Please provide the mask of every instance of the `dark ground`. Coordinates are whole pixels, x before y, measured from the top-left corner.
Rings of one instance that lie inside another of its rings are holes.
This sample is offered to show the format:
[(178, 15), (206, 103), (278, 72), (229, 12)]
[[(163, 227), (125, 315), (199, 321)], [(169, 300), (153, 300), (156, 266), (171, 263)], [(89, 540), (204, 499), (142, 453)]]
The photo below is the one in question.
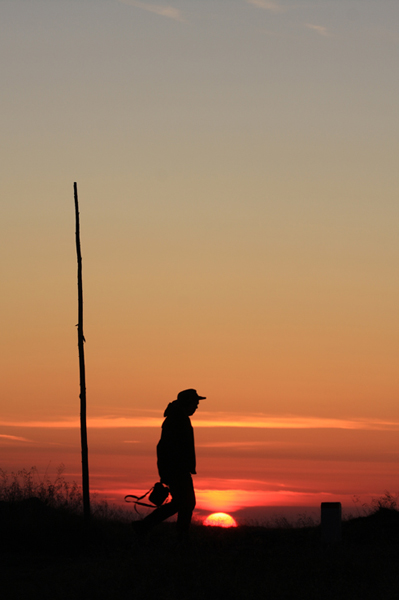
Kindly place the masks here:
[(176, 543), (174, 523), (165, 523), (153, 532), (144, 546), (139, 544), (130, 525), (116, 520), (94, 519), (88, 532), (84, 533), (81, 517), (64, 510), (52, 508), (35, 499), (24, 502), (0, 502), (0, 592), (2, 600), (106, 600), (110, 599), (167, 600), (281, 599), (336, 600), (399, 600), (399, 511), (381, 509), (370, 515), (343, 522), (341, 544), (327, 546), (321, 543), (320, 527), (276, 528), (242, 526), (229, 529), (193, 526), (191, 548), (182, 548)]

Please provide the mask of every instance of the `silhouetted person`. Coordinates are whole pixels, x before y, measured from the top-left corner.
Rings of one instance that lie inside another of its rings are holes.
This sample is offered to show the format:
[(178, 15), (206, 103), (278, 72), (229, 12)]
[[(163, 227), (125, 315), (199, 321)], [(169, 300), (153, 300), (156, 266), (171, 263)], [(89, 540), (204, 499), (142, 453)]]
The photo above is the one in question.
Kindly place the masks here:
[(141, 521), (133, 523), (135, 529), (138, 534), (143, 536), (155, 525), (177, 513), (177, 526), (178, 536), (181, 541), (185, 541), (188, 537), (188, 532), (196, 502), (192, 478), (192, 474), (196, 474), (196, 462), (193, 430), (190, 419), (198, 407), (199, 401), (206, 398), (198, 395), (195, 389), (188, 389), (179, 393), (175, 401), (169, 403), (164, 413), (165, 419), (162, 425), (162, 431), (160, 440), (157, 446), (157, 464), (161, 482), (168, 486), (172, 499), (171, 501), (157, 508)]

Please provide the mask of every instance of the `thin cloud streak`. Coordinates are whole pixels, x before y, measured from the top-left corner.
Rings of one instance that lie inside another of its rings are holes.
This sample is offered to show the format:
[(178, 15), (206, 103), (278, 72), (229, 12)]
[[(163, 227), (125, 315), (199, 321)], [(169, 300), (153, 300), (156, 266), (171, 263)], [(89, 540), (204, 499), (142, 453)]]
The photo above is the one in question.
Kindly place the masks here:
[(286, 12), (286, 8), (283, 7), (273, 2), (271, 2), (264, 0), (246, 0), (246, 3), (271, 12), (277, 13), (281, 13)]
[[(253, 415), (248, 417), (239, 415), (221, 414), (216, 417), (209, 412), (209, 418), (193, 418), (194, 427), (209, 428), (220, 428), (295, 429), (335, 429), (358, 430), (376, 430), (399, 431), (399, 422), (374, 419), (339, 419), (312, 417), (282, 416)], [(97, 417), (88, 419), (88, 427), (95, 429), (136, 428), (160, 428), (163, 418), (145, 417)], [(0, 426), (36, 428), (80, 428), (79, 419), (64, 419), (66, 420), (46, 421), (0, 421)]]
[(326, 37), (330, 37), (331, 35), (327, 30), (327, 28), (323, 26), (308, 23), (304, 25), (309, 29), (313, 30), (314, 31), (320, 35)]
[(332, 493), (324, 492), (312, 492), (284, 490), (279, 489), (273, 490), (247, 490), (238, 488), (234, 489), (213, 490), (196, 488), (196, 495), (198, 508), (212, 511), (217, 510), (221, 507), (228, 512), (239, 510), (246, 507), (255, 506), (284, 506), (319, 505), (321, 501), (331, 500)]
[(4, 440), (6, 441), (10, 441), (23, 442), (32, 443), (32, 440), (27, 439), (22, 437), (14, 436), (12, 435), (0, 434), (0, 441)]
[(295, 444), (285, 443), (287, 442), (271, 441), (249, 441), (245, 442), (221, 442), (197, 444), (196, 443), (196, 447), (201, 448), (240, 448), (245, 449), (245, 448), (270, 447), (280, 447), (295, 446)]
[(168, 6), (157, 5), (149, 4), (136, 0), (118, 0), (125, 4), (151, 12), (161, 16), (175, 20), (180, 22), (184, 22), (184, 20), (180, 10), (174, 7)]

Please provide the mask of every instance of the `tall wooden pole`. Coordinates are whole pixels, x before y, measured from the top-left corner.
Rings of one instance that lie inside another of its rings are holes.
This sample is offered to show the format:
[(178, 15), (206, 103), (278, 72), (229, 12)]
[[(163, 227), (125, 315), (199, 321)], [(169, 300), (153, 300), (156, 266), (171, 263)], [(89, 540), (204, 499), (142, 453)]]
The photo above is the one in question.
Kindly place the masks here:
[(84, 345), (85, 339), (83, 333), (83, 296), (82, 273), (82, 260), (80, 242), (80, 229), (77, 184), (75, 181), (74, 186), (75, 216), (76, 218), (76, 245), (78, 269), (78, 323), (77, 327), (78, 331), (79, 365), (80, 379), (80, 417), (81, 439), (82, 469), (83, 510), (85, 523), (88, 524), (90, 519), (90, 504), (89, 481), (88, 453), (87, 436), (86, 411), (86, 383), (85, 372)]

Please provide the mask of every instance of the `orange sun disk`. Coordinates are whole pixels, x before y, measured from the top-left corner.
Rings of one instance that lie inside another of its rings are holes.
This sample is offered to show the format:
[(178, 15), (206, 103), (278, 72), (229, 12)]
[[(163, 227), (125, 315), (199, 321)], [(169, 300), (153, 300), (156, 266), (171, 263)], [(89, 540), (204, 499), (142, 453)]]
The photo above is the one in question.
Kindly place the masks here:
[(228, 527), (237, 527), (237, 524), (233, 517), (227, 514), (222, 512), (217, 512), (219, 513), (214, 513), (210, 515), (204, 520), (203, 524), (206, 526), (214, 526), (227, 528)]

